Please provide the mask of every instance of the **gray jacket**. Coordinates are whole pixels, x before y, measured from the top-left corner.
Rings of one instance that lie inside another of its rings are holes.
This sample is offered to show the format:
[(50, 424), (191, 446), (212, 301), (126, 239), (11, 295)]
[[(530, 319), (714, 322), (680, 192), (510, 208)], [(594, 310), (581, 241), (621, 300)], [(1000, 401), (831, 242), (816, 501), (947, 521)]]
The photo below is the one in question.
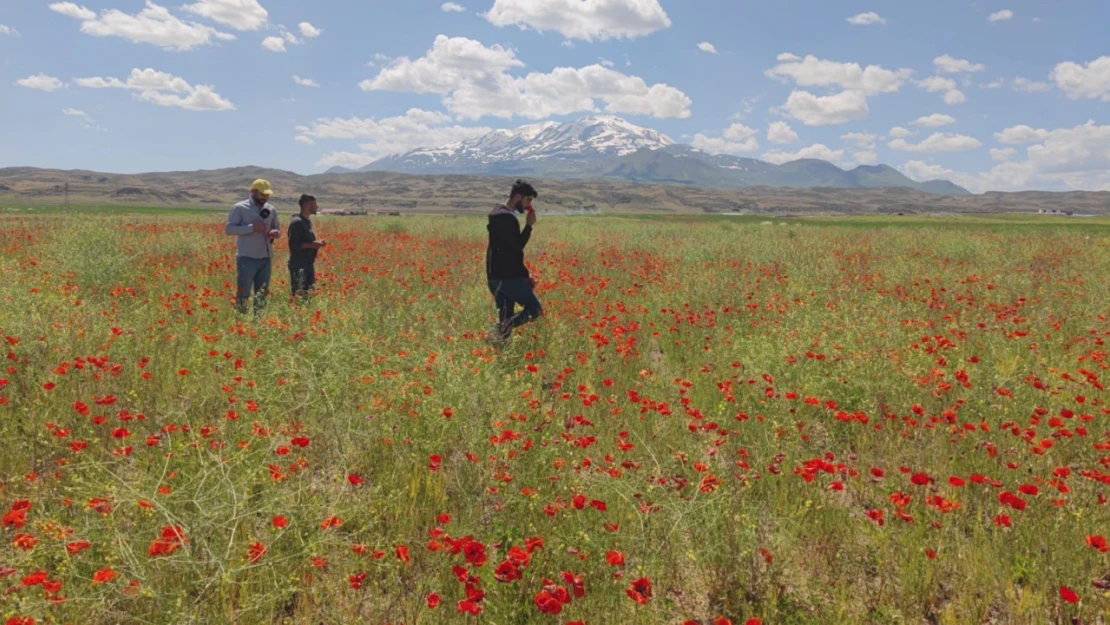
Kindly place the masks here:
[[(261, 217), (261, 210), (249, 198), (233, 206), (229, 214), (225, 228), (225, 234), (237, 236), (237, 256), (260, 259), (273, 257), (272, 244), (266, 233), (257, 233), (253, 231), (253, 222)], [(265, 221), (269, 230), (280, 230), (280, 225), (276, 210), (267, 202), (263, 208), (270, 209), (270, 215)]]

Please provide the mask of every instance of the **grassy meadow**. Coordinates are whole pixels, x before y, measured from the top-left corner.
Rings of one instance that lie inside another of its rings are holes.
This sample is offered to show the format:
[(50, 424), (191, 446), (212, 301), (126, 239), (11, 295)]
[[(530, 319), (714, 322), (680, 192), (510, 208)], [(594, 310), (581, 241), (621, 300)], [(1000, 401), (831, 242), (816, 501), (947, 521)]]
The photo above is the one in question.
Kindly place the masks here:
[(224, 212), (82, 211), (0, 211), (0, 478), (0, 623), (147, 624), (730, 624), (1087, 625), (1110, 623), (1110, 359), (1110, 221), (1089, 219), (874, 217), (825, 219), (544, 217), (527, 250), (546, 315), (497, 348), (485, 340), (496, 313), (484, 281), (485, 221), (480, 217), (318, 217), (315, 228), (330, 243), (316, 264), (321, 291), (309, 304), (289, 302), (285, 249), (275, 261), (271, 303), (259, 317), (236, 315), (234, 240), (222, 232)]

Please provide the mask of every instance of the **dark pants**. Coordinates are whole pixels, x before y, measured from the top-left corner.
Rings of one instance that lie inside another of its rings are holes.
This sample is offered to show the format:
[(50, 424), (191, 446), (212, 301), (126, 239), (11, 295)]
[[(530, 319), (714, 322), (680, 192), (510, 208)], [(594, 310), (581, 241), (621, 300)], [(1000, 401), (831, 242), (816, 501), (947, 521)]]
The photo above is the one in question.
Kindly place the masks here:
[[(503, 329), (518, 327), (539, 317), (542, 313), (542, 305), (534, 293), (531, 284), (527, 278), (519, 278), (503, 280), (488, 280), (489, 291), (495, 298), (495, 302), (499, 312), (499, 323)], [(515, 304), (520, 304), (524, 309), (519, 313), (515, 313)]]
[(290, 260), (288, 265), (290, 273), (290, 286), (292, 295), (305, 294), (309, 293), (314, 289), (315, 281), (314, 261), (310, 260)]
[(266, 301), (272, 269), (271, 258), (261, 258), (237, 257), (237, 286), (236, 307), (241, 312), (246, 312), (248, 300), (254, 290), (254, 309), (256, 313), (261, 312), (266, 306)]

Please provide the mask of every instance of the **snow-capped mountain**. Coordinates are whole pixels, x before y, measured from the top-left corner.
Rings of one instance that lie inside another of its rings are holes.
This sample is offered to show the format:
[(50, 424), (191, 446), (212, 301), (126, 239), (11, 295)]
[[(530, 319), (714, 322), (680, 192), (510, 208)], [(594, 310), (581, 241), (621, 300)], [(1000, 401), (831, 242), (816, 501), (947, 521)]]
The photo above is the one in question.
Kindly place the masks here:
[[(916, 182), (887, 166), (862, 166), (846, 171), (827, 161), (804, 159), (778, 165), (751, 158), (713, 154), (676, 142), (658, 131), (636, 125), (615, 116), (595, 115), (564, 123), (549, 122), (493, 131), (475, 139), (393, 155), (375, 161), (358, 171), (386, 171), (413, 174), (521, 175), (552, 178), (605, 178), (632, 181), (733, 188), (758, 186), (804, 188), (823, 187), (856, 188), (905, 187), (943, 195), (964, 195), (967, 191), (947, 181)], [(327, 173), (347, 173), (341, 168), (335, 168)]]
[(638, 126), (618, 117), (596, 115), (565, 123), (548, 122), (511, 129), (498, 129), (475, 139), (432, 148), (421, 148), (402, 154), (385, 157), (368, 165), (362, 171), (382, 170), (409, 173), (502, 173), (534, 169), (542, 163), (542, 170), (581, 169), (588, 163), (629, 155), (641, 149), (656, 149), (676, 144), (673, 140), (658, 131)]

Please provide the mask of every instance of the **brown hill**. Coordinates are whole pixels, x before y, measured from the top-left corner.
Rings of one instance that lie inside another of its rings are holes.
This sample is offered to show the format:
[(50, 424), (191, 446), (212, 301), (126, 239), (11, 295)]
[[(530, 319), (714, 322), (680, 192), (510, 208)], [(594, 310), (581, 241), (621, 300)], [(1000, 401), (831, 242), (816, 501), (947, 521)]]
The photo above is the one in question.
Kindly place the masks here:
[[(449, 175), (418, 176), (385, 172), (303, 175), (285, 171), (251, 166), (228, 169), (134, 174), (111, 174), (77, 170), (68, 171), (32, 168), (0, 168), (0, 205), (61, 204), (68, 184), (69, 202), (78, 204), (224, 208), (246, 197), (246, 190), (255, 178), (267, 178), (275, 187), (275, 204), (291, 207), (302, 192), (318, 196), (322, 208), (434, 213), (451, 212), (484, 212), (503, 197), (512, 182), (510, 178)], [(769, 214), (966, 213), (1057, 211), (1062, 213), (1110, 215), (1110, 192), (1050, 192), (990, 193), (961, 197), (939, 196), (904, 188), (862, 189), (806, 189), (757, 187), (735, 190), (710, 189), (686, 186), (591, 180), (535, 180), (541, 195), (539, 204), (545, 209), (635, 213), (724, 213), (735, 212)]]

